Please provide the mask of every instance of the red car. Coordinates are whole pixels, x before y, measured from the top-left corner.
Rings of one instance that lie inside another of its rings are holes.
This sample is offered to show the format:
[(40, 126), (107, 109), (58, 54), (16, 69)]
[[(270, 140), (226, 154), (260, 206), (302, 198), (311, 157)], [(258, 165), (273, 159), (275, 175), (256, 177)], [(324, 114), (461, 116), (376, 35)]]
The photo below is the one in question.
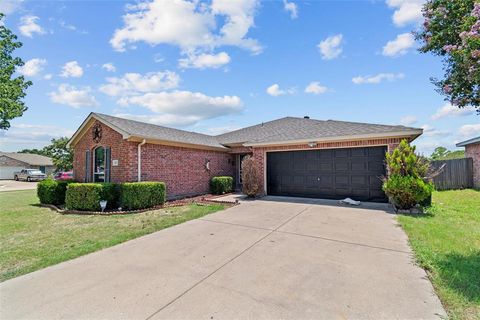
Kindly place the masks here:
[(69, 180), (73, 180), (73, 171), (68, 171), (70, 172), (59, 172), (54, 175), (54, 179), (57, 180), (63, 180), (61, 181)]

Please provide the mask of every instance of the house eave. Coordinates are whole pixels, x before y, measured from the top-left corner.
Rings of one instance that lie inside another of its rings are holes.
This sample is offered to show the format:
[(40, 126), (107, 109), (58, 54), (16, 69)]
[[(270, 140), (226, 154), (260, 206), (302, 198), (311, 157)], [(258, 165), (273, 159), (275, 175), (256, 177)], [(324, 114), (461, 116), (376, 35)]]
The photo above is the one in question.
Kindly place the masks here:
[(145, 139), (147, 144), (155, 144), (171, 146), (178, 147), (193, 149), (208, 150), (225, 152), (229, 152), (230, 150), (229, 148), (220, 146), (219, 147), (203, 145), (186, 143), (181, 143), (181, 142), (165, 140), (161, 139), (156, 139), (151, 137), (136, 135), (130, 137), (125, 140), (135, 142), (141, 142)]
[(468, 140), (460, 142), (456, 144), (456, 147), (464, 147), (468, 145), (476, 143), (480, 143), (480, 136), (478, 137), (472, 138)]
[(109, 127), (116, 131), (122, 135), (123, 139), (128, 139), (131, 135), (127, 132), (116, 126), (104, 120), (93, 113), (90, 113), (88, 117), (83, 121), (81, 125), (68, 141), (67, 145), (68, 149), (74, 147), (78, 140), (85, 134), (86, 130), (90, 127), (93, 122), (92, 119), (96, 120)]
[(364, 134), (360, 135), (338, 136), (325, 137), (319, 138), (315, 138), (292, 140), (277, 141), (265, 142), (256, 142), (244, 143), (243, 145), (247, 147), (275, 146), (290, 145), (305, 144), (311, 142), (330, 142), (353, 141), (371, 139), (405, 138), (408, 139), (410, 143), (423, 133), (423, 129), (417, 129), (419, 130), (414, 130), (397, 132), (393, 132), (381, 134)]

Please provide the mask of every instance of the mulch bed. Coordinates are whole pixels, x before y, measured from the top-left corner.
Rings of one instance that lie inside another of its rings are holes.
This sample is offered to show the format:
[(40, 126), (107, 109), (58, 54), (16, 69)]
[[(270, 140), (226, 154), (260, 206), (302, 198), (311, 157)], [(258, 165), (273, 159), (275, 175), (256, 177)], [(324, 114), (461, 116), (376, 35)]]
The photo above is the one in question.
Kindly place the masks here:
[(41, 204), (40, 206), (46, 207), (51, 209), (61, 214), (91, 215), (116, 215), (133, 214), (140, 213), (157, 210), (170, 207), (175, 207), (187, 205), (192, 204), (200, 205), (221, 204), (229, 206), (239, 205), (238, 201), (226, 201), (214, 200), (216, 196), (208, 194), (209, 195), (205, 195), (199, 196), (168, 201), (164, 205), (148, 208), (136, 210), (121, 210), (123, 211), (115, 210), (95, 211), (90, 211), (68, 210), (61, 206), (52, 205), (48, 204)]

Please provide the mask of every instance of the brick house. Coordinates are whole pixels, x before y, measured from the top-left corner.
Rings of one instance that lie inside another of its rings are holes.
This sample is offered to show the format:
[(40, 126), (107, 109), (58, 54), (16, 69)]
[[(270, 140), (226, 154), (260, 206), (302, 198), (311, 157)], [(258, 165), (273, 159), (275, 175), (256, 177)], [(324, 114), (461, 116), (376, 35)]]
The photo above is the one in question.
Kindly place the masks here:
[(51, 158), (44, 156), (35, 154), (23, 153), (0, 152), (0, 179), (14, 179), (14, 172), (20, 171), (23, 169), (37, 169), (48, 175), (52, 174), (56, 169), (53, 163)]
[(480, 188), (480, 136), (456, 144), (457, 147), (465, 147), (465, 158), (473, 158), (473, 182), (475, 188)]
[(68, 145), (74, 149), (74, 176), (77, 181), (109, 181), (114, 182), (137, 181), (165, 181), (169, 198), (181, 197), (209, 193), (209, 180), (214, 176), (227, 175), (234, 177), (237, 188), (241, 187), (241, 160), (247, 155), (253, 156), (260, 174), (258, 182), (262, 194), (327, 198), (337, 199), (347, 197), (367, 201), (386, 201), (379, 177), (385, 174), (384, 153), (393, 150), (402, 139), (413, 140), (422, 134), (422, 129), (398, 126), (358, 123), (329, 120), (325, 121), (302, 118), (287, 117), (215, 136), (186, 131), (95, 113), (91, 113), (71, 138)]

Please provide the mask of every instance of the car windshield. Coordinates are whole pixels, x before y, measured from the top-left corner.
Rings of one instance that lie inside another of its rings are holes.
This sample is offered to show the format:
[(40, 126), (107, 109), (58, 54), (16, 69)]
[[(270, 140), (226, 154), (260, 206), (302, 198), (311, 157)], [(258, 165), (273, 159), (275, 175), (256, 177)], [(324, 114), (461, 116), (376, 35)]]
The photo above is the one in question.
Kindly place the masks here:
[(28, 170), (28, 173), (31, 174), (44, 174), (39, 170)]

